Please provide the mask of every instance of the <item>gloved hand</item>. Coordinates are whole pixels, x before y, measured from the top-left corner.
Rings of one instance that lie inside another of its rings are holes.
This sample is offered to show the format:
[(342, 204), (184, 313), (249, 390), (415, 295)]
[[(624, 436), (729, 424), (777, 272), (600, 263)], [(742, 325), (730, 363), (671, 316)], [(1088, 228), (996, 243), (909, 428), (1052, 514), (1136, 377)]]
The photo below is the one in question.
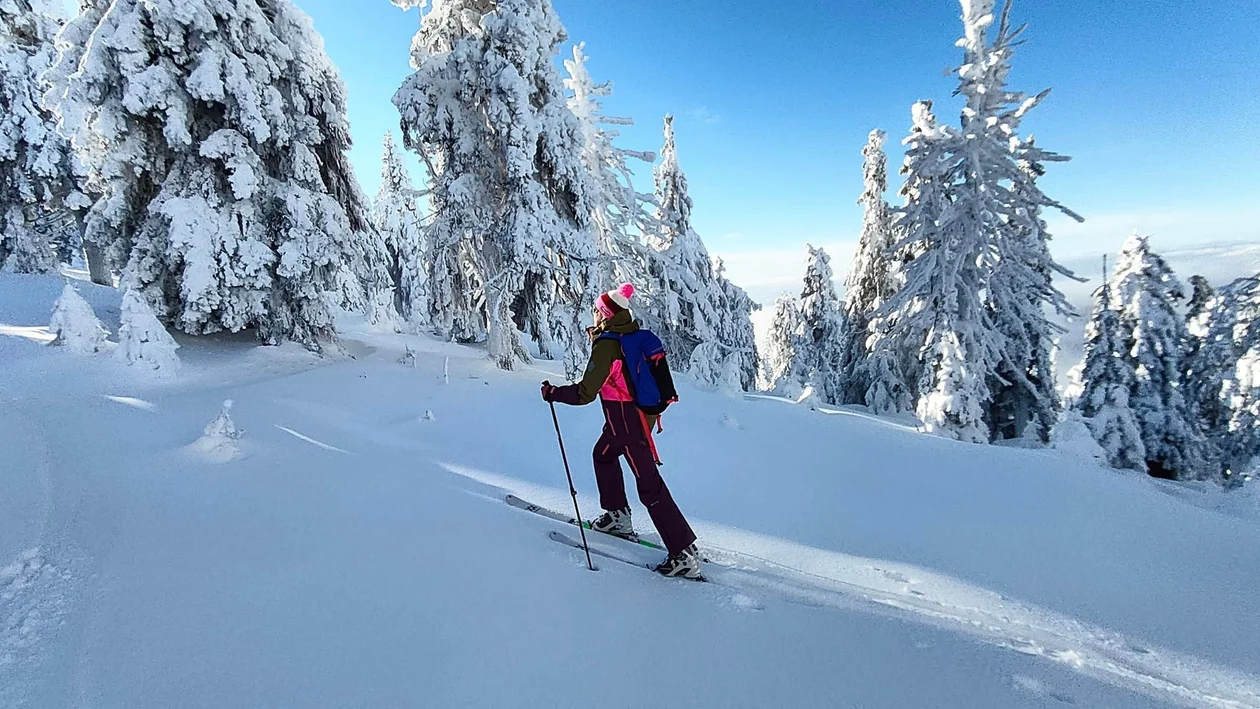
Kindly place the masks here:
[(543, 381), (541, 387), (541, 394), (544, 401), (549, 402), (554, 401), (551, 397), (556, 388), (551, 385), (549, 381)]

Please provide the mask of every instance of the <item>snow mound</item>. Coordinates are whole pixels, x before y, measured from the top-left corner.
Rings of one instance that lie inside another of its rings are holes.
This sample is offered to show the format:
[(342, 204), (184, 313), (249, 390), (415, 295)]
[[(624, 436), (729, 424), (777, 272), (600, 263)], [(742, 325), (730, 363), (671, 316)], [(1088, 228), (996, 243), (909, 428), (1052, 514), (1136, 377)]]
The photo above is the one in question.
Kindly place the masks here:
[(108, 333), (90, 306), (72, 285), (67, 284), (55, 306), (49, 328), (54, 335), (53, 346), (60, 346), (78, 354), (92, 354), (101, 350), (105, 345)]

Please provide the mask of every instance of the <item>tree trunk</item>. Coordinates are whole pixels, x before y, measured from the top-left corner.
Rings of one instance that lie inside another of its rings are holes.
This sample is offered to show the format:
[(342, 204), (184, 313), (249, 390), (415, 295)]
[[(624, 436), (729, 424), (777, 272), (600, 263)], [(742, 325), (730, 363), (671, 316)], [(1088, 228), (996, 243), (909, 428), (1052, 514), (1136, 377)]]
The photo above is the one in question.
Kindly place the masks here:
[(85, 241), (83, 248), (91, 280), (95, 284), (114, 287), (113, 277), (108, 265), (103, 249), (95, 244)]

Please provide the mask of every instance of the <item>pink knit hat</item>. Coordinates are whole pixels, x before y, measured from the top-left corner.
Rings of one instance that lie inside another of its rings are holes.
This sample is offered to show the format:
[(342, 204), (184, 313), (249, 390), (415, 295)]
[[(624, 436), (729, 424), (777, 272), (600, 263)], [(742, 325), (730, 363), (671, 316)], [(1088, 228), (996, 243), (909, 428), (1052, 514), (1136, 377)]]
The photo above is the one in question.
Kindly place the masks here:
[(631, 283), (626, 283), (613, 290), (603, 294), (596, 300), (596, 308), (605, 318), (610, 319), (620, 312), (630, 309), (630, 300), (637, 290)]

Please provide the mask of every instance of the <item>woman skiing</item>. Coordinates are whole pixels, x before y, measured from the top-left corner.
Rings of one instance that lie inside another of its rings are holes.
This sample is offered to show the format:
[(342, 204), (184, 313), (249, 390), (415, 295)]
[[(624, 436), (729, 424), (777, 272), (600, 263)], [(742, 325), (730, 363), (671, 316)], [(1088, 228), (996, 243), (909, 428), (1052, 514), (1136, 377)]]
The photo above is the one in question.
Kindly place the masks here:
[[(632, 349), (640, 357), (637, 343), (642, 336), (659, 343), (651, 333), (640, 328), (630, 312), (630, 300), (636, 292), (632, 284), (625, 284), (598, 297), (594, 311), (594, 327), (587, 330), (593, 340), (591, 356), (581, 382), (559, 388), (543, 381), (542, 396), (545, 401), (577, 406), (587, 405), (600, 397), (606, 422), (592, 454), (603, 514), (589, 524), (596, 530), (621, 536), (634, 536), (630, 509), (619, 459), (625, 457), (635, 477), (639, 498), (646, 508), (670, 555), (655, 569), (666, 577), (702, 578), (702, 564), (695, 545), (696, 536), (672, 497), (660, 474), (651, 431), (657, 417), (646, 414), (636, 402), (633, 376), (628, 371), (626, 353)], [(651, 358), (663, 358), (663, 350)]]

